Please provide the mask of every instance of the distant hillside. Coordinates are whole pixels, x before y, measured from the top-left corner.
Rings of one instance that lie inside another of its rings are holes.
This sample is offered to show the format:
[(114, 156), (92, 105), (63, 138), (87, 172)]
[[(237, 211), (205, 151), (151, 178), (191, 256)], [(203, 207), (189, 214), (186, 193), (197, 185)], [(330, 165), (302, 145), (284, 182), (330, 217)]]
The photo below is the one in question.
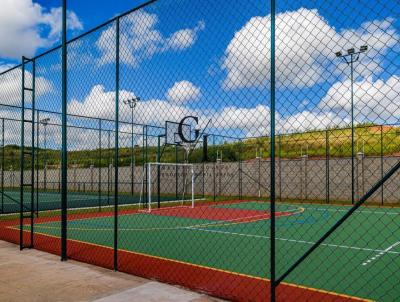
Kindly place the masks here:
[[(284, 158), (298, 158), (306, 153), (310, 157), (325, 157), (328, 150), (331, 157), (346, 157), (351, 156), (351, 129), (333, 129), (326, 131), (313, 131), (304, 133), (280, 135), (276, 137), (276, 156)], [(367, 156), (392, 155), (400, 155), (400, 127), (388, 126), (375, 126), (359, 127), (355, 129), (355, 153), (362, 152)], [(212, 146), (212, 139), (208, 143), (208, 161), (214, 162), (217, 158), (217, 152), (223, 161), (251, 160), (258, 156), (265, 158), (269, 157), (269, 137), (245, 139), (241, 142), (227, 142)], [(79, 167), (100, 166), (106, 166), (114, 163), (114, 149), (102, 149), (100, 159), (100, 149), (92, 149), (94, 150), (68, 151), (68, 163)], [(4, 149), (4, 170), (19, 169), (20, 165), (20, 146), (8, 145)], [(49, 150), (39, 149), (39, 168), (43, 168), (45, 156), (50, 167), (60, 166), (60, 150)], [(163, 148), (162, 157), (162, 162), (176, 162), (176, 155), (178, 163), (183, 161), (185, 152), (182, 147), (177, 147), (168, 146)], [(134, 148), (135, 165), (142, 165), (147, 154), (147, 161), (156, 161), (157, 147), (149, 146), (146, 151), (141, 147)], [(127, 166), (131, 164), (131, 148), (119, 148), (119, 166)], [(190, 155), (190, 162), (202, 162), (203, 156), (202, 146), (198, 146)], [(27, 168), (30, 164), (27, 156)]]

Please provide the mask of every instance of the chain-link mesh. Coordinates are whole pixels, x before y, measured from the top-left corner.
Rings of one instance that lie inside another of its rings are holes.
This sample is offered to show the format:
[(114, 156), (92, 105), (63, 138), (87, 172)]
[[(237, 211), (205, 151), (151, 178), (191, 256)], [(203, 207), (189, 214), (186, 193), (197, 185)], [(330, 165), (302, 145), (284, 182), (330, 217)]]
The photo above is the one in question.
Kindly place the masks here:
[[(158, 0), (133, 10), (67, 43), (67, 192), (62, 191), (61, 162), (62, 138), (62, 88), (61, 49), (57, 48), (33, 59), (24, 59), (22, 65), (0, 74), (0, 203), (0, 238), (6, 240), (61, 255), (61, 238), (67, 238), (66, 254), (69, 258), (203, 291), (225, 299), (241, 301), (328, 301), (361, 300), (395, 301), (399, 299), (400, 209), (399, 165), (400, 143), (399, 4), (394, 1), (276, 1), (218, 1)], [(60, 214), (62, 193), (67, 193), (67, 230), (63, 233)]]

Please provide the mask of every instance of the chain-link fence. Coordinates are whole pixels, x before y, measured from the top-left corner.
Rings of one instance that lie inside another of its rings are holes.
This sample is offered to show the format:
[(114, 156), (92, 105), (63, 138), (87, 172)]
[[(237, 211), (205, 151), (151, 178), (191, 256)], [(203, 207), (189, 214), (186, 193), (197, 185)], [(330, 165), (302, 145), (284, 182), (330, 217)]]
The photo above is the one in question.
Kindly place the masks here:
[[(61, 46), (33, 58), (23, 58), (22, 64), (0, 74), (0, 177), (1, 195), (0, 238), (19, 244), (21, 248), (32, 247), (69, 258), (202, 291), (221, 298), (240, 301), (338, 301), (365, 300), (394, 301), (400, 298), (399, 273), (400, 233), (400, 120), (400, 5), (394, 1), (238, 1), (159, 0), (146, 3), (66, 43), (67, 82), (63, 82)], [(62, 91), (67, 94), (66, 113), (62, 111)], [(63, 178), (63, 148), (66, 152), (66, 179)], [(63, 142), (63, 125), (67, 135)]]

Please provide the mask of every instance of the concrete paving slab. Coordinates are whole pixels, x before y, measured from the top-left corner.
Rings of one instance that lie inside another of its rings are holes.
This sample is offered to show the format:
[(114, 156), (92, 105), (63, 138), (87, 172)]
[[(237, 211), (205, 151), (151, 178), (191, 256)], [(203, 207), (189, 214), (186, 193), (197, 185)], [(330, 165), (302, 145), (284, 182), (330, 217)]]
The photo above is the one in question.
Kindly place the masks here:
[(202, 302), (221, 301), (204, 295), (169, 285), (156, 282), (142, 278), (70, 260), (62, 263), (57, 256), (32, 249), (20, 251), (18, 246), (0, 240), (0, 302), (38, 302), (57, 301), (64, 302), (75, 301), (118, 302), (131, 301), (135, 302), (148, 301), (166, 302), (170, 301), (179, 302)]
[(201, 295), (197, 293), (192, 292), (175, 287), (164, 284), (161, 284), (157, 282), (150, 282), (140, 286), (126, 290), (126, 291), (96, 300), (94, 302), (129, 302), (133, 300), (137, 302), (157, 302), (161, 301), (166, 302), (185, 302), (192, 301), (201, 297)]

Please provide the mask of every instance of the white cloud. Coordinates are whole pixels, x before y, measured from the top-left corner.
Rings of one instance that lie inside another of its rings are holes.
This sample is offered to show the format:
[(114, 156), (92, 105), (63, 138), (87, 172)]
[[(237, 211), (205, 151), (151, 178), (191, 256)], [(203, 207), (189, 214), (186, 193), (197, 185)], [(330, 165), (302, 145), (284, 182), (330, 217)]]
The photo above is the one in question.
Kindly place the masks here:
[(269, 124), (270, 111), (268, 107), (263, 105), (257, 105), (256, 107), (250, 108), (230, 107), (226, 107), (216, 113), (213, 120), (213, 126), (219, 128), (239, 128), (243, 129), (249, 126), (254, 127), (259, 127), (265, 124)]
[[(30, 57), (35, 55), (37, 49), (51, 46), (58, 40), (61, 27), (60, 8), (54, 8), (47, 12), (40, 4), (31, 2), (33, 0), (2, 0), (0, 14), (0, 56), (7, 58), (20, 60), (22, 55)], [(80, 30), (84, 27), (74, 12), (68, 12), (68, 28), (72, 30)]]
[[(138, 103), (134, 110), (134, 122), (136, 123), (160, 126), (164, 126), (166, 120), (175, 121), (180, 121), (184, 116), (196, 114), (196, 111), (162, 100), (152, 99), (150, 100), (143, 100)], [(115, 91), (106, 91), (102, 85), (97, 85), (92, 88), (89, 94), (84, 100), (80, 100), (72, 99), (68, 106), (68, 113), (108, 119), (114, 119), (115, 115)], [(131, 108), (121, 102), (119, 113), (121, 121), (131, 122)], [(120, 100), (134, 98), (135, 94), (129, 91), (121, 90), (120, 93)]]
[(334, 113), (328, 112), (322, 112), (302, 111), (286, 118), (277, 121), (277, 128), (280, 133), (297, 132), (301, 132), (313, 130), (322, 130), (337, 127), (343, 127), (349, 124), (349, 118), (342, 118)]
[[(49, 25), (50, 31), (48, 37), (50, 40), (59, 39), (62, 29), (62, 8), (61, 7), (57, 8), (52, 8), (49, 13), (43, 14), (43, 24)], [(69, 10), (67, 18), (67, 23), (68, 29), (73, 30), (83, 30), (83, 25), (78, 17), (75, 12)]]
[[(121, 19), (120, 32), (120, 59), (122, 63), (136, 67), (139, 63), (145, 59), (151, 58), (154, 54), (164, 52), (170, 50), (184, 50), (192, 46), (196, 41), (198, 37), (198, 32), (204, 29), (204, 22), (200, 21), (194, 29), (183, 29), (174, 33), (168, 38), (164, 37), (160, 31), (156, 29), (158, 21), (157, 15), (141, 11), (137, 11)], [(110, 27), (103, 31), (99, 39), (97, 40), (96, 45), (101, 52), (101, 56), (98, 62), (101, 64), (111, 63), (115, 61), (115, 27)]]
[[(400, 119), (400, 77), (395, 75), (385, 80), (378, 80), (374, 81), (370, 78), (360, 81), (354, 83), (354, 96), (355, 120), (358, 122), (371, 122), (387, 124), (390, 123), (399, 123)], [(337, 82), (332, 86), (317, 107), (326, 112), (333, 112), (340, 116), (348, 116), (351, 109), (351, 82), (348, 80), (343, 82)]]
[[(20, 120), (21, 116), (21, 112), (19, 109), (15, 109), (0, 107), (0, 117), (5, 119), (4, 120), (5, 125), (4, 130), (4, 134), (5, 144), (13, 144), (20, 145), (21, 141), (21, 125)], [(61, 125), (61, 120), (59, 114), (53, 114), (42, 112), (41, 111), (40, 116), (41, 119), (46, 118), (50, 118), (50, 123), (48, 124), (46, 133), (47, 145), (49, 147), (54, 148), (56, 142), (60, 141), (58, 146), (61, 146), (61, 126), (51, 125), (56, 124)], [(30, 133), (32, 128), (30, 123), (26, 123), (24, 128), (25, 134), (25, 141), (27, 145), (31, 145), (31, 137)], [(41, 124), (39, 134), (39, 143), (42, 148), (44, 143), (45, 134), (43, 130), (43, 125)], [(27, 109), (25, 113), (26, 119), (31, 119), (31, 110)], [(36, 141), (37, 136), (35, 136)]]
[(0, 62), (0, 73), (5, 71), (13, 67), (14, 66), (13, 64), (5, 63), (1, 61)]
[[(334, 65), (341, 63), (334, 57), (334, 52), (354, 46), (358, 47), (367, 43), (371, 49), (358, 67), (363, 69), (362, 75), (376, 73), (379, 68), (381, 57), (386, 50), (396, 44), (399, 38), (393, 26), (394, 20), (390, 18), (380, 21), (365, 22), (360, 28), (355, 30), (351, 29), (338, 32), (315, 10), (301, 8), (297, 11), (281, 13), (276, 16), (276, 66), (277, 84), (287, 87), (309, 87), (319, 82), (326, 81), (326, 77), (331, 76), (335, 71)], [(227, 71), (227, 76), (223, 84), (226, 89), (231, 89), (247, 87), (259, 87), (267, 84), (270, 78), (270, 16), (265, 17), (252, 17), (245, 26), (236, 33), (226, 49), (222, 68)], [(342, 63), (340, 68), (345, 68)]]
[[(21, 100), (22, 72), (20, 68), (17, 68), (0, 76), (0, 103), (10, 105), (14, 105), (21, 106)], [(43, 95), (52, 91), (53, 87), (52, 83), (43, 77), (39, 77), (37, 76), (35, 80), (36, 86), (36, 97), (39, 97)], [(25, 82), (27, 87), (30, 87), (32, 80), (32, 75), (29, 71), (25, 71)], [(27, 99), (28, 103), (30, 100), (28, 97)]]
[(183, 29), (178, 31), (174, 33), (167, 39), (166, 44), (166, 48), (168, 49), (170, 48), (174, 50), (182, 50), (190, 47), (195, 43), (197, 39), (197, 35), (199, 31), (204, 30), (205, 26), (205, 24), (203, 21), (199, 21), (197, 26), (193, 29)]
[(166, 96), (169, 101), (176, 103), (184, 103), (191, 100), (196, 100), (200, 97), (201, 93), (200, 88), (196, 86), (192, 83), (188, 81), (181, 81), (179, 82), (175, 82), (173, 86), (168, 90)]

